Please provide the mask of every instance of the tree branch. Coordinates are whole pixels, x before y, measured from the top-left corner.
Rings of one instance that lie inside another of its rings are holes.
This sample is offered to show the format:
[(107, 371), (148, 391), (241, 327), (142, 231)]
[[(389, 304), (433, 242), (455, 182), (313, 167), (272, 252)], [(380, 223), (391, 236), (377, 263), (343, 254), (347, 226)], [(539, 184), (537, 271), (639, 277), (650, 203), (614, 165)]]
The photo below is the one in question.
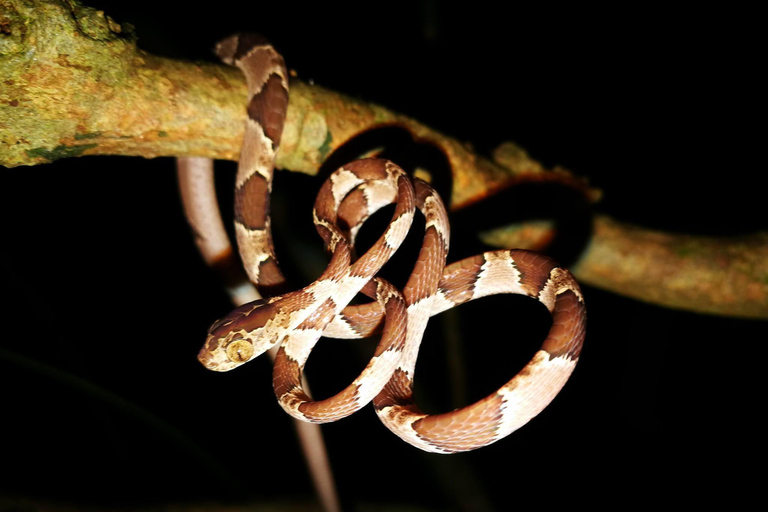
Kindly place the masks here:
[[(568, 268), (581, 282), (625, 296), (667, 307), (711, 314), (760, 319), (768, 317), (768, 232), (738, 237), (716, 237), (670, 234), (619, 222), (605, 215), (596, 215), (593, 221), (591, 239), (578, 261)], [(510, 248), (514, 247), (541, 250), (554, 238), (556, 229), (553, 222), (541, 221), (514, 225), (480, 234), (481, 239), (490, 245)]]
[[(245, 117), (245, 84), (240, 72), (227, 66), (179, 61), (155, 56), (138, 49), (130, 26), (121, 26), (102, 12), (66, 0), (0, 0), (0, 164), (9, 167), (46, 163), (61, 158), (84, 155), (195, 156), (234, 160), (238, 157)], [(768, 319), (768, 234), (729, 239), (669, 235), (620, 224), (605, 217), (596, 218), (592, 240), (573, 271), (585, 283), (650, 302), (699, 312)], [(378, 128), (395, 126), (406, 130), (415, 140), (432, 144), (444, 154), (452, 170), (452, 208), (459, 208), (521, 181), (551, 181), (577, 190), (594, 203), (601, 193), (565, 170), (548, 171), (519, 148), (505, 145), (492, 162), (473, 153), (469, 147), (405, 116), (293, 78), (287, 121), (276, 165), (283, 169), (314, 174), (332, 152), (360, 134)], [(542, 248), (551, 228), (528, 223), (523, 230), (513, 226), (499, 246), (526, 245)], [(518, 238), (522, 232), (534, 238), (525, 243)]]
[[(5, 78), (0, 86), (0, 105), (4, 121), (0, 127), (0, 164), (9, 167), (46, 163), (61, 158), (84, 155), (175, 156), (194, 156), (233, 160), (238, 159), (245, 120), (246, 87), (241, 71), (228, 66), (172, 60), (155, 56), (138, 49), (130, 26), (123, 28), (102, 12), (72, 2), (34, 0), (34, 9), (16, 0), (5, 0), (3, 54), (0, 72)], [(359, 134), (383, 127), (401, 127), (421, 142), (433, 144), (445, 154), (453, 170), (452, 206), (458, 207), (477, 200), (506, 185), (515, 177), (513, 172), (475, 154), (462, 143), (388, 109), (293, 79), (286, 122), (277, 159), (277, 168), (315, 174), (328, 155)], [(593, 201), (600, 193), (565, 171), (552, 177), (583, 192)], [(541, 166), (532, 160), (524, 172), (543, 173)]]

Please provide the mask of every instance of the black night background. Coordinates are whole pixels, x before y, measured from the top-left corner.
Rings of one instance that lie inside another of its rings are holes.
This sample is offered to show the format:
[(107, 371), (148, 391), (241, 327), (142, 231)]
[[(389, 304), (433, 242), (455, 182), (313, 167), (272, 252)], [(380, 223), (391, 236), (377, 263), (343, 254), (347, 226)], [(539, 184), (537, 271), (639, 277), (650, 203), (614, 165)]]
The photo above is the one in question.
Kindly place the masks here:
[[(534, 216), (566, 218), (571, 226), (587, 226), (595, 211), (645, 227), (676, 233), (728, 236), (767, 230), (764, 148), (765, 82), (755, 13), (618, 4), (600, 9), (474, 2), (456, 7), (434, 1), (363, 3), (215, 2), (201, 7), (188, 3), (87, 1), (119, 22), (133, 24), (143, 50), (172, 58), (215, 61), (211, 48), (221, 38), (240, 31), (260, 31), (278, 47), (299, 78), (403, 113), (488, 155), (501, 141), (514, 140), (547, 167), (563, 166), (603, 191), (603, 200), (591, 209), (556, 187), (530, 186), (509, 190), (484, 206), (452, 212), (452, 261), (489, 249), (473, 235), (496, 222), (512, 223)], [(290, 421), (277, 404), (271, 389), (271, 368), (266, 357), (225, 375), (205, 370), (195, 359), (209, 325), (232, 309), (223, 288), (199, 257), (181, 207), (172, 158), (87, 157), (0, 171), (0, 327), (0, 440), (0, 495), (19, 510), (163, 510), (221, 503), (314, 511), (312, 487)], [(580, 364), (562, 392), (544, 412), (508, 438), (476, 452), (447, 456), (423, 453), (397, 439), (377, 419), (371, 406), (323, 429), (344, 510), (502, 511), (532, 506), (653, 506), (662, 501), (672, 506), (723, 503), (734, 509), (762, 479), (746, 467), (762, 463), (763, 435), (757, 436), (766, 335), (767, 321), (710, 316), (640, 302), (584, 284), (589, 322)], [(549, 329), (549, 317), (541, 305), (522, 297), (500, 296), (461, 306), (454, 317), (432, 319), (415, 378), (420, 406), (433, 413), (468, 404), (500, 387), (528, 360)], [(280, 260), (299, 284), (323, 269), (324, 251), (312, 225), (311, 208), (321, 178), (281, 171), (275, 177), (273, 226)], [(357, 375), (373, 352), (374, 342), (321, 341), (306, 370), (316, 396), (331, 395)], [(407, 166), (435, 160), (432, 152), (395, 131), (381, 135)], [(565, 233), (552, 254), (566, 264), (575, 262), (589, 233)], [(222, 202), (230, 215), (234, 162), (217, 162)], [(459, 333), (460, 345), (444, 343), (446, 329)]]

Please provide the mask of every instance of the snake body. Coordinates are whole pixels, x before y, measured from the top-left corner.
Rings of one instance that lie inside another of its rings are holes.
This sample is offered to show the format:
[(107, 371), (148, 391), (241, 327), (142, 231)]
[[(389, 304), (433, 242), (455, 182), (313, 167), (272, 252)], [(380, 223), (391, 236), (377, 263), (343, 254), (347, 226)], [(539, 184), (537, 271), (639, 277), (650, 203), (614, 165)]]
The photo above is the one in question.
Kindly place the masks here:
[[(335, 421), (349, 415), (372, 401), (380, 420), (404, 441), (429, 452), (450, 453), (476, 449), (501, 439), (529, 421), (551, 402), (570, 376), (578, 360), (585, 335), (586, 313), (582, 293), (571, 274), (544, 255), (522, 250), (491, 251), (445, 266), (449, 245), (449, 226), (443, 201), (426, 182), (410, 177), (393, 162), (376, 158), (353, 161), (332, 173), (319, 190), (313, 213), (315, 226), (332, 256), (328, 267), (317, 280), (300, 290), (252, 302), (238, 308), (212, 325), (198, 359), (210, 370), (228, 371), (279, 345), (273, 373), (273, 387), (281, 407), (293, 417), (316, 423)], [(499, 293), (514, 293), (536, 298), (548, 308), (554, 320), (548, 335), (530, 362), (500, 389), (476, 403), (448, 413), (433, 415), (423, 414), (413, 401), (413, 377), (421, 338), (430, 316), (472, 300)], [(244, 71), (249, 89), (248, 119), (236, 181), (236, 228), (239, 250), (252, 282), (274, 290), (285, 284), (274, 254), (270, 233), (269, 200), (275, 154), (278, 148), (288, 102), (288, 80), (283, 59), (266, 40), (252, 34), (227, 38), (216, 48), (220, 58)], [(382, 328), (382, 336), (373, 356), (358, 378), (333, 397), (314, 402), (301, 386), (302, 371), (312, 349), (321, 336), (345, 338), (365, 337)], [(419, 257), (402, 292), (376, 274), (405, 239), (417, 208), (427, 219)], [(352, 250), (357, 230), (375, 211), (394, 202), (395, 208), (390, 224), (367, 252), (353, 261)], [(348, 305), (360, 291), (374, 299), (370, 304)]]

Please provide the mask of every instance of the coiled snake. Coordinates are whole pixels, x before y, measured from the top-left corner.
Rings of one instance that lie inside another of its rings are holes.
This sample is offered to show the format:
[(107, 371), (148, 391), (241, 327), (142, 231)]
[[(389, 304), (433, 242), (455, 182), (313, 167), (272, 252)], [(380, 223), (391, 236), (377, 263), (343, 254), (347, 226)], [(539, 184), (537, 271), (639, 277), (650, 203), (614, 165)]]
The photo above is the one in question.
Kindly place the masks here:
[[(198, 358), (209, 370), (229, 371), (279, 344), (273, 375), (273, 388), (281, 406), (292, 416), (310, 422), (331, 422), (349, 415), (372, 401), (380, 420), (404, 441), (429, 452), (448, 453), (472, 450), (497, 441), (528, 422), (551, 402), (570, 376), (579, 357), (585, 333), (586, 312), (581, 291), (571, 274), (544, 255), (522, 250), (491, 251), (445, 266), (449, 243), (448, 217), (441, 199), (427, 183), (410, 177), (392, 161), (365, 158), (341, 167), (328, 178), (318, 193), (313, 213), (315, 226), (332, 256), (328, 267), (316, 281), (300, 290), (245, 304), (213, 324)], [(412, 399), (413, 376), (420, 342), (429, 317), (470, 300), (498, 293), (514, 293), (536, 298), (548, 308), (554, 320), (544, 343), (524, 369), (494, 393), (473, 404), (448, 413), (433, 415), (422, 414)], [(279, 144), (288, 103), (288, 76), (282, 57), (259, 35), (239, 35), (223, 40), (216, 49), (221, 59), (243, 70), (249, 89), (248, 119), (236, 180), (236, 233), (240, 253), (251, 281), (271, 288), (285, 282), (277, 265), (270, 233), (269, 202), (275, 154)], [(308, 357), (320, 336), (354, 338), (371, 335), (382, 322), (384, 332), (373, 356), (358, 378), (333, 397), (314, 402), (302, 388), (301, 374)], [(423, 242), (415, 267), (402, 292), (376, 274), (404, 240), (417, 207), (427, 219)], [(388, 228), (367, 252), (353, 262), (352, 249), (358, 229), (372, 213), (394, 202), (395, 210)], [(376, 300), (364, 305), (348, 305), (359, 291)]]

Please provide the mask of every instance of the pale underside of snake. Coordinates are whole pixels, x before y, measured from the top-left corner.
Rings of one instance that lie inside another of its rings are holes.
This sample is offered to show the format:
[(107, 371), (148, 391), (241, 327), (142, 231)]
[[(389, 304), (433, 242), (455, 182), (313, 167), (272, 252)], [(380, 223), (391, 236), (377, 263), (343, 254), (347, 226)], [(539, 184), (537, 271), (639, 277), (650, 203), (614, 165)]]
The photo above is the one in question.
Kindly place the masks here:
[[(332, 256), (329, 265), (317, 280), (300, 290), (248, 303), (213, 324), (198, 358), (209, 370), (228, 371), (279, 345), (273, 373), (273, 387), (280, 405), (294, 418), (319, 423), (334, 421), (350, 415), (372, 401), (379, 419), (401, 439), (428, 452), (447, 453), (468, 451), (493, 443), (519, 428), (544, 409), (563, 387), (578, 361), (585, 334), (586, 314), (582, 293), (571, 274), (544, 255), (522, 250), (490, 251), (446, 266), (450, 228), (442, 200), (426, 182), (410, 177), (396, 164), (383, 159), (363, 159), (347, 164), (330, 175), (318, 193), (313, 213), (315, 226)], [(422, 413), (413, 401), (413, 377), (421, 338), (431, 316), (471, 300), (499, 293), (523, 294), (539, 300), (552, 313), (552, 328), (531, 361), (500, 389), (475, 403), (448, 413), (430, 415)], [(216, 48), (221, 59), (245, 72), (249, 92), (248, 119), (236, 180), (235, 205), (236, 234), (240, 254), (251, 281), (263, 288), (274, 289), (285, 283), (274, 253), (270, 232), (269, 203), (275, 154), (278, 148), (288, 102), (288, 75), (282, 58), (267, 41), (256, 35), (237, 35), (225, 40)], [(319, 337), (356, 338), (369, 336), (380, 328), (382, 337), (368, 365), (348, 387), (330, 398), (315, 401), (302, 389), (302, 370)], [(417, 208), (427, 218), (423, 242), (416, 264), (402, 292), (376, 274), (405, 239)], [(354, 260), (351, 252), (360, 226), (377, 210), (394, 202), (395, 208), (388, 228), (366, 253)], [(348, 305), (359, 292), (376, 300), (363, 305)]]

